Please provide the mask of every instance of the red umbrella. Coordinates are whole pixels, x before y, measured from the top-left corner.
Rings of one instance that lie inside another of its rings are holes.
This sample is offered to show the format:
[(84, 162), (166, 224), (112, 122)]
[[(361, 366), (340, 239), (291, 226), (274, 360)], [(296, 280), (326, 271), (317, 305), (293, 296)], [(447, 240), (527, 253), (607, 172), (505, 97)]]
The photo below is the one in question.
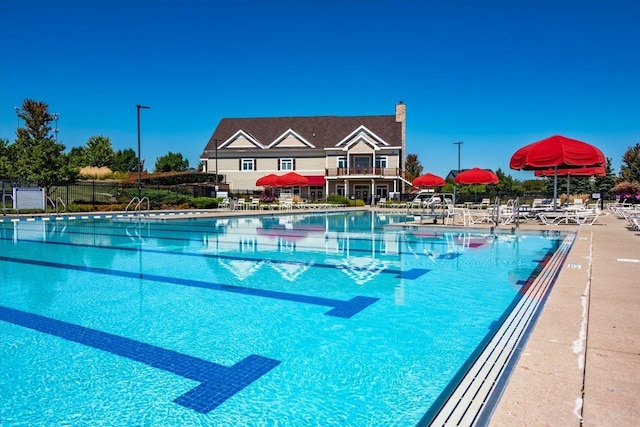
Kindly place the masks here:
[(281, 176), (278, 176), (275, 180), (275, 186), (280, 187), (309, 186), (309, 181), (307, 178), (292, 171)]
[(269, 174), (259, 178), (256, 182), (256, 186), (271, 187), (275, 186), (276, 183), (277, 175), (273, 174)]
[(424, 174), (418, 177), (413, 180), (412, 185), (416, 187), (433, 187), (444, 186), (446, 182), (444, 179), (436, 175), (429, 173)]
[[(599, 166), (604, 167), (606, 163), (605, 155), (596, 147), (590, 144), (559, 135), (555, 135), (528, 145), (521, 148), (513, 155), (510, 161), (510, 168), (518, 170), (556, 169), (572, 168), (588, 166)], [(554, 201), (557, 200), (557, 173), (554, 173)]]
[(476, 167), (464, 171), (460, 173), (453, 179), (456, 184), (496, 184), (500, 181), (498, 177), (493, 171), (488, 170)]
[(596, 147), (587, 143), (558, 135), (553, 136), (528, 145), (519, 149), (512, 157), (510, 161), (510, 168), (518, 170), (527, 170), (546, 169), (555, 167), (560, 168), (569, 168), (587, 166), (605, 166), (606, 159), (603, 153)]

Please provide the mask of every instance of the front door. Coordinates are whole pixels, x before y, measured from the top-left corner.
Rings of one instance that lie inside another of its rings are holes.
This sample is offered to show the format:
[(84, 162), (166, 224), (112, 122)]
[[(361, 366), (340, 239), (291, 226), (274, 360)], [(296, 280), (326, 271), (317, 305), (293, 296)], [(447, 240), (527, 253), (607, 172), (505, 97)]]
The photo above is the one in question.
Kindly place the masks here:
[(356, 199), (360, 199), (366, 202), (367, 204), (369, 197), (369, 193), (370, 187), (367, 185), (355, 185), (354, 188), (354, 194)]

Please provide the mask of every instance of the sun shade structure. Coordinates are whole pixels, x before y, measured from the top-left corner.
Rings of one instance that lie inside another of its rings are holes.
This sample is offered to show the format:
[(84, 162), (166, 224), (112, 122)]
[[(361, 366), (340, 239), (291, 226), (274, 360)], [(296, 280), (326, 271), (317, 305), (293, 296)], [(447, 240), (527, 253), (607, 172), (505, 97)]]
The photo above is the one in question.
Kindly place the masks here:
[(272, 187), (275, 186), (277, 175), (273, 174), (269, 174), (259, 178), (256, 182), (256, 186), (268, 187)]
[(495, 184), (499, 183), (499, 179), (497, 175), (493, 172), (489, 170), (474, 167), (474, 168), (464, 171), (460, 173), (453, 179), (456, 184), (466, 184), (470, 185), (481, 184)]
[(420, 176), (416, 178), (412, 182), (413, 187), (433, 187), (444, 186), (446, 183), (444, 179), (439, 176), (429, 173)]
[[(510, 161), (510, 168), (517, 170), (543, 170), (553, 168), (555, 172), (559, 169), (568, 169), (584, 167), (604, 167), (606, 164), (606, 159), (601, 150), (591, 144), (559, 135), (555, 135), (550, 137), (525, 146), (515, 152)], [(553, 201), (557, 200), (557, 172), (554, 173), (554, 190)], [(556, 209), (555, 202), (554, 204), (554, 210)]]
[(304, 176), (298, 174), (294, 172), (290, 172), (278, 177), (275, 180), (275, 187), (286, 187), (305, 186), (309, 186), (309, 180)]
[(555, 167), (560, 168), (569, 168), (589, 166), (605, 166), (606, 160), (604, 154), (596, 147), (587, 143), (559, 135), (555, 135), (528, 145), (521, 148), (515, 152), (510, 161), (510, 165), (511, 169), (520, 170), (529, 170), (546, 169)]

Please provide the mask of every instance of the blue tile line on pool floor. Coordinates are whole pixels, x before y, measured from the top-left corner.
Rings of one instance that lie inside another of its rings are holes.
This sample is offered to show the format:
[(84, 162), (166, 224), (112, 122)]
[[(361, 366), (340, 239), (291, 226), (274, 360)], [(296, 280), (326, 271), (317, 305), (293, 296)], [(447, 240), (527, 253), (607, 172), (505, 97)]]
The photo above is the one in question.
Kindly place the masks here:
[(245, 287), (164, 276), (92, 267), (43, 261), (0, 256), (0, 261), (11, 262), (45, 267), (79, 271), (97, 274), (101, 274), (167, 283), (179, 285), (254, 296), (332, 307), (325, 315), (345, 318), (349, 318), (353, 316), (379, 300), (378, 298), (358, 296), (346, 301), (327, 298)]
[(257, 355), (250, 355), (232, 366), (228, 367), (188, 355), (131, 339), (62, 321), (6, 307), (0, 305), (0, 320), (72, 341), (136, 361), (158, 369), (164, 370), (183, 377), (200, 382), (200, 384), (175, 399), (174, 402), (201, 413), (208, 413), (280, 364), (280, 361)]

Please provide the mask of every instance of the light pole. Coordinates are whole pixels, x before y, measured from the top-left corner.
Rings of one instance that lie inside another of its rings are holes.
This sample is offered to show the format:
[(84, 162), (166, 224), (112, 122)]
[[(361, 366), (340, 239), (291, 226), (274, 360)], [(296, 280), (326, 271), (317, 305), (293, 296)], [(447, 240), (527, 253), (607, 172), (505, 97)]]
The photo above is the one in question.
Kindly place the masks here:
[(59, 113), (53, 113), (52, 115), (55, 121), (54, 135), (56, 143), (58, 141), (57, 139), (58, 131), (59, 133), (58, 125)]
[(17, 130), (20, 126), (19, 124), (20, 122), (20, 114), (22, 111), (23, 110), (19, 107), (14, 107), (15, 112), (16, 110), (17, 118)]
[[(458, 146), (458, 161), (456, 177), (460, 172), (460, 147), (463, 142), (454, 142), (453, 144)], [(454, 186), (453, 201), (454, 207), (456, 204), (456, 190), (457, 186), (454, 181)]]
[(141, 156), (140, 128), (140, 109), (150, 109), (150, 106), (136, 105), (137, 111), (137, 137), (138, 159), (138, 180), (137, 184), (138, 196), (139, 202), (141, 199), (141, 169), (142, 165)]

